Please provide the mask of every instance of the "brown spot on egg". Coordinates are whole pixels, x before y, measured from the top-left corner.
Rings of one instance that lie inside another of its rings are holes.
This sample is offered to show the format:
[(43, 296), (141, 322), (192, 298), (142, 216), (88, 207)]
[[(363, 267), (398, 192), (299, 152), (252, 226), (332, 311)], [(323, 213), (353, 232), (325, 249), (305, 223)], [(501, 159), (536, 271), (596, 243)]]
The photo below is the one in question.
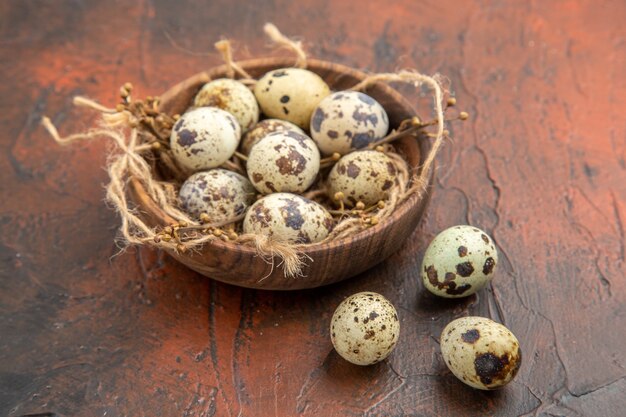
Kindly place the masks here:
[(260, 223), (265, 226), (268, 226), (272, 219), (269, 209), (262, 204), (256, 204), (253, 208), (251, 219), (256, 222)]
[(178, 136), (177, 140), (179, 144), (183, 147), (188, 147), (196, 143), (197, 132), (191, 131), (187, 129), (183, 129), (178, 132)]
[(370, 131), (369, 132), (361, 133), (357, 133), (352, 136), (351, 141), (351, 147), (355, 149), (358, 149), (366, 147), (373, 139), (373, 133), (374, 132)]
[(296, 140), (303, 147), (307, 149), (311, 149), (309, 145), (311, 141), (308, 137), (298, 132), (292, 130), (288, 130), (281, 133), (283, 134), (283, 135), (291, 138)]
[(286, 226), (291, 228), (295, 230), (300, 230), (305, 221), (299, 209), (297, 202), (292, 199), (282, 198), (284, 204), (281, 209), (281, 213)]
[(283, 105), (282, 109), (285, 115), (288, 115), (289, 114), (289, 110), (284, 106)]
[(465, 257), (467, 255), (468, 251), (467, 247), (463, 246), (459, 246), (458, 249), (459, 258), (460, 257)]
[(311, 121), (311, 127), (314, 131), (319, 132), (320, 132), (322, 123), (325, 119), (328, 116), (319, 108), (318, 107), (315, 111)]
[(276, 71), (271, 75), (276, 78), (287, 76), (289, 74), (286, 71), (282, 70), (278, 71)]
[(346, 130), (344, 133), (344, 134), (347, 138), (351, 138), (352, 136), (352, 132), (350, 130)]
[(460, 263), (456, 265), (456, 268), (457, 274), (463, 277), (468, 277), (474, 272), (474, 268), (471, 262), (467, 261), (469, 262)]
[(347, 169), (347, 174), (349, 177), (354, 179), (357, 178), (361, 170), (358, 165), (357, 165), (352, 161), (351, 160), (348, 164)]
[(481, 237), (483, 241), (487, 244), (491, 243), (490, 242), (489, 238), (485, 234), (481, 234)]
[(366, 340), (370, 339), (375, 336), (375, 332), (373, 330), (369, 330), (365, 332), (364, 339)]
[(366, 126), (370, 123), (375, 127), (378, 123), (378, 118), (376, 114), (365, 112), (360, 111), (361, 106), (357, 106), (351, 117), (357, 122), (362, 123)]
[(446, 288), (446, 293), (452, 295), (460, 295), (467, 291), (471, 288), (471, 284), (464, 284), (457, 287), (455, 282), (449, 282), (447, 290)]
[(498, 356), (490, 352), (479, 354), (478, 353), (474, 361), (474, 365), (475, 371), (483, 384), (489, 386), (499, 381), (504, 382), (508, 379), (508, 375), (512, 373), (511, 377), (514, 377), (521, 364), (521, 353), (518, 349), (518, 357), (510, 358), (508, 353)]
[(262, 181), (263, 179), (263, 175), (255, 172), (255, 173), (252, 174), (252, 178), (255, 183), (258, 183)]
[(362, 93), (358, 93), (357, 96), (358, 99), (363, 102), (369, 105), (373, 105), (377, 103), (376, 102), (374, 99), (367, 95)]
[(476, 342), (480, 337), (480, 333), (478, 329), (471, 329), (461, 335), (462, 340), (467, 343), (472, 344)]
[(277, 190), (274, 185), (273, 182), (267, 181), (265, 182), (265, 186), (273, 192), (277, 192)]
[(275, 162), (276, 165), (279, 169), (280, 174), (285, 175), (297, 175), (304, 171), (306, 167), (307, 162), (305, 157), (301, 155), (298, 151), (290, 147), (291, 148), (287, 156), (283, 156), (277, 159)]
[(490, 258), (487, 258), (483, 266), (483, 271), (482, 269), (483, 274), (487, 275), (492, 273), (495, 266), (495, 262), (493, 258), (492, 257), (488, 257)]
[(337, 131), (333, 130), (328, 130), (327, 132), (327, 136), (332, 139), (337, 139), (339, 135)]
[(386, 191), (387, 190), (393, 185), (393, 181), (389, 180), (385, 180), (384, 184), (383, 182), (382, 190)]
[(379, 314), (375, 311), (372, 311), (371, 313), (370, 311), (369, 318), (371, 320), (375, 320), (378, 316), (379, 318)]
[(434, 286), (439, 286), (438, 275), (434, 265), (431, 265), (425, 268), (425, 272), (430, 283)]
[(280, 102), (284, 104), (290, 101), (290, 97), (288, 95), (284, 95), (280, 98)]
[(453, 282), (457, 275), (451, 272), (446, 272), (444, 279), (444, 283), (451, 282), (452, 280)]

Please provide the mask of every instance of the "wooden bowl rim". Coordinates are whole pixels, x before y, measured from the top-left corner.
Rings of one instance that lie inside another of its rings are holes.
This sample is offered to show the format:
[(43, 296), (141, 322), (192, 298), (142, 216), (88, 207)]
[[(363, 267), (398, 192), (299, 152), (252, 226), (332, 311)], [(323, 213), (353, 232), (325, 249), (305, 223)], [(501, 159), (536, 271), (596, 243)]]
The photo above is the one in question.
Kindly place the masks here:
[[(316, 254), (331, 251), (335, 248), (371, 238), (375, 235), (380, 233), (418, 206), (422, 199), (426, 199), (433, 182), (435, 168), (434, 163), (428, 178), (428, 184), (423, 194), (413, 194), (398, 205), (391, 216), (381, 221), (378, 225), (364, 229), (353, 235), (335, 240), (298, 247), (299, 252), (314, 259)], [(139, 208), (146, 209), (166, 225), (175, 223), (174, 219), (167, 215), (148, 195), (140, 181), (131, 177), (130, 184), (134, 189)], [(222, 77), (226, 70), (226, 65), (221, 65), (193, 75), (169, 88), (162, 96), (162, 102), (166, 102), (169, 98), (169, 93), (193, 80), (204, 80), (209, 81), (217, 77)], [(316, 68), (326, 69), (349, 74), (358, 79), (363, 79), (368, 75), (364, 72), (338, 63), (315, 59), (309, 59), (307, 68), (311, 68), (315, 72)], [(292, 67), (294, 62), (292, 58), (276, 57), (269, 58), (257, 58), (237, 62), (244, 69), (261, 66)], [(206, 242), (222, 249), (252, 256), (259, 255), (254, 247), (217, 239)], [(416, 114), (415, 110), (401, 93), (386, 83), (376, 83), (376, 87), (382, 89), (410, 114)], [(425, 152), (420, 152), (420, 164), (417, 171), (421, 173), (421, 167), (426, 157)]]

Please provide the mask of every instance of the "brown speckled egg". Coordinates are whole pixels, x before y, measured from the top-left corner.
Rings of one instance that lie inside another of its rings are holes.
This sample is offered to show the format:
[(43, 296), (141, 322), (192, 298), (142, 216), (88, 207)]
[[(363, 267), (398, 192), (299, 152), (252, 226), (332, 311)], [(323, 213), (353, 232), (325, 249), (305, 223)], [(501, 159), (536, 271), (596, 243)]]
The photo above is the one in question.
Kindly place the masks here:
[(241, 129), (234, 116), (223, 110), (211, 107), (200, 107), (187, 112), (174, 124), (170, 138), (170, 144), (172, 152), (177, 162), (186, 169), (196, 171), (218, 167), (231, 157), (237, 148), (240, 138)]
[(510, 382), (516, 375), (521, 365), (522, 357), (520, 346), (518, 341), (511, 331), (504, 326), (489, 319), (481, 317), (464, 317), (455, 320), (448, 324), (443, 331), (440, 338), (440, 345), (443, 358), (446, 364), (455, 376), (469, 386), (484, 390), (489, 390), (501, 387)]
[(240, 145), (240, 149), (243, 154), (248, 155), (252, 147), (263, 138), (271, 133), (277, 132), (294, 131), (303, 135), (306, 133), (300, 129), (300, 128), (292, 123), (278, 119), (267, 119), (258, 123), (249, 130), (243, 137)]
[(221, 222), (238, 219), (255, 200), (256, 191), (247, 178), (234, 172), (218, 168), (207, 171), (195, 173), (185, 181), (181, 187), (179, 194), (182, 208), (190, 215), (199, 220), (201, 213), (207, 213), (210, 222)]
[(475, 227), (466, 225), (459, 225), (447, 229), (438, 234), (428, 247), (423, 258), (421, 273), (423, 282), (426, 288), (434, 294), (442, 297), (451, 298), (465, 297), (478, 291), (487, 285), (494, 276), (494, 271), (498, 261), (498, 254), (492, 238), (483, 231)]
[(300, 193), (306, 190), (315, 180), (320, 168), (320, 155), (315, 143), (307, 136), (294, 131), (284, 131), (270, 134), (257, 143), (251, 150), (246, 165), (248, 176), (257, 190), (266, 194), (277, 192), (289, 192)]
[(253, 93), (245, 85), (238, 81), (224, 78), (211, 81), (202, 87), (195, 97), (193, 105), (199, 107), (207, 106), (220, 108), (234, 115), (243, 131), (247, 130), (257, 123), (259, 116), (259, 108)]
[(400, 325), (396, 309), (387, 299), (378, 293), (370, 292), (360, 292), (349, 297), (338, 306), (332, 317), (330, 329), (332, 343), (338, 354), (351, 363), (358, 365), (370, 365), (384, 360), (393, 350), (399, 337)]
[(320, 101), (330, 94), (330, 89), (321, 77), (310, 71), (298, 68), (284, 68), (269, 72), (259, 79), (254, 88), (254, 94), (264, 114), (270, 117), (289, 121), (304, 129), (308, 129), (312, 113)]
[(331, 154), (335, 152), (345, 154), (353, 150), (364, 148), (371, 143), (381, 139), (386, 136), (389, 126), (388, 117), (383, 107), (373, 98), (360, 92), (352, 91), (340, 91), (332, 94), (321, 101), (313, 113), (311, 121), (311, 135), (323, 154)]
[(244, 219), (243, 228), (245, 233), (262, 234), (270, 237), (278, 241), (297, 244), (313, 243), (321, 241), (328, 236), (333, 226), (333, 219), (322, 205), (298, 195), (287, 193), (275, 193), (261, 198), (250, 207)]
[(397, 180), (397, 170), (391, 159), (383, 153), (375, 150), (354, 151), (344, 156), (335, 164), (330, 173), (328, 179), (329, 196), (333, 197), (337, 192), (344, 192), (344, 203), (351, 207), (355, 206), (359, 200), (367, 206), (373, 205), (387, 198), (390, 190)]

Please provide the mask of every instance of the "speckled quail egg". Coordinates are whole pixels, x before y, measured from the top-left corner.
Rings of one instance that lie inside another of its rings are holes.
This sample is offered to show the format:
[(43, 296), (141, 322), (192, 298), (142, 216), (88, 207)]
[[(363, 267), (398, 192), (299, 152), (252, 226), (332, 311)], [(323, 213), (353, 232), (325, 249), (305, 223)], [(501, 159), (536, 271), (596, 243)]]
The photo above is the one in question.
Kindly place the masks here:
[(345, 299), (337, 308), (331, 320), (330, 330), (332, 343), (338, 354), (351, 363), (358, 365), (370, 365), (383, 360), (392, 352), (398, 340), (400, 328), (397, 312), (393, 305), (382, 295), (372, 292), (360, 292)]
[(199, 219), (202, 213), (207, 213), (210, 222), (221, 222), (238, 219), (255, 200), (256, 191), (247, 178), (234, 172), (219, 168), (193, 174), (182, 185), (179, 194), (182, 207), (189, 215)]
[(259, 116), (259, 108), (253, 93), (241, 82), (231, 79), (215, 79), (204, 85), (196, 95), (193, 104), (194, 106), (199, 107), (207, 106), (220, 108), (234, 115), (243, 131), (247, 130), (257, 123)]
[(237, 148), (240, 139), (241, 129), (234, 116), (223, 110), (211, 107), (201, 107), (189, 111), (181, 116), (179, 120), (174, 124), (170, 138), (170, 147), (177, 162), (186, 169), (196, 171), (218, 167), (231, 157)]
[(465, 297), (478, 291), (487, 285), (493, 277), (498, 258), (497, 251), (492, 239), (483, 231), (475, 227), (466, 225), (450, 227), (438, 234), (428, 247), (423, 258), (421, 273), (423, 282), (426, 288), (434, 294), (442, 297), (451, 298)]
[(340, 91), (332, 94), (321, 101), (313, 113), (311, 121), (311, 135), (323, 154), (331, 154), (335, 152), (345, 154), (353, 150), (364, 148), (370, 144), (385, 137), (389, 127), (388, 117), (383, 107), (373, 98), (360, 92), (352, 91)]
[(388, 156), (381, 152), (373, 150), (363, 150), (350, 153), (342, 157), (333, 167), (328, 177), (328, 184), (329, 196), (333, 197), (338, 192), (342, 192), (344, 196), (343, 200), (346, 205), (353, 207), (359, 201), (363, 202), (367, 207), (387, 198), (390, 190), (397, 180), (397, 170), (393, 162)]
[(257, 143), (251, 150), (246, 165), (248, 176), (257, 190), (266, 194), (277, 192), (289, 192), (300, 193), (306, 190), (315, 180), (320, 168), (320, 154), (314, 142), (307, 136), (294, 131), (284, 131), (270, 134)]
[(522, 355), (518, 340), (508, 328), (489, 319), (481, 317), (464, 317), (455, 320), (448, 324), (443, 331), (440, 338), (441, 351), (445, 363), (455, 376), (466, 384), (475, 388), (486, 390), (494, 389), (506, 385), (515, 377), (521, 365)]
[(240, 145), (240, 149), (243, 154), (248, 155), (252, 147), (263, 138), (271, 133), (277, 132), (292, 131), (305, 135), (305, 132), (303, 131), (297, 126), (290, 122), (278, 119), (267, 119), (262, 121), (261, 121), (251, 128), (243, 137)]
[(269, 72), (259, 79), (254, 88), (254, 94), (264, 114), (270, 117), (289, 121), (304, 129), (308, 129), (312, 113), (320, 101), (330, 94), (330, 88), (321, 77), (310, 71), (298, 68), (284, 68)]
[(317, 203), (301, 196), (288, 193), (275, 193), (261, 198), (252, 205), (244, 217), (243, 229), (245, 233), (262, 234), (281, 242), (297, 244), (313, 243), (318, 242), (327, 237), (333, 226), (333, 219), (324, 207)]

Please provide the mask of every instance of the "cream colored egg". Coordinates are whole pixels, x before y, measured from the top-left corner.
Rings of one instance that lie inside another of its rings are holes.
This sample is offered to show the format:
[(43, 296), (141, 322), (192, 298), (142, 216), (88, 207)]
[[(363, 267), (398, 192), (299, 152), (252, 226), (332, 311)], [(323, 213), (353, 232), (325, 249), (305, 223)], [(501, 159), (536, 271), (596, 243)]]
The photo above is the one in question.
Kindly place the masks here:
[(204, 85), (197, 94), (194, 99), (194, 106), (199, 107), (207, 106), (220, 108), (234, 115), (240, 125), (241, 129), (245, 132), (258, 122), (259, 114), (259, 107), (252, 91), (242, 83), (236, 80), (223, 78), (214, 80)]
[(323, 154), (329, 154), (336, 153), (345, 154), (353, 150), (361, 149), (385, 137), (389, 128), (389, 121), (385, 110), (375, 99), (363, 93), (354, 91), (338, 91), (323, 99), (313, 113), (310, 128), (311, 135)]
[(234, 116), (223, 110), (211, 107), (201, 107), (189, 111), (181, 116), (179, 120), (175, 123), (170, 136), (170, 147), (177, 162), (187, 170), (196, 171), (218, 167), (231, 157), (237, 148), (240, 138), (241, 129)]
[(426, 288), (435, 295), (448, 298), (455, 298), (468, 296), (478, 291), (487, 285), (494, 276), (494, 271), (498, 261), (498, 254), (493, 241), (485, 232), (475, 227), (466, 225), (459, 225), (447, 229), (438, 234), (430, 244), (425, 253), (422, 264), (421, 273), (423, 282)]
[(194, 174), (185, 181), (181, 187), (179, 194), (182, 208), (194, 218), (199, 219), (202, 213), (206, 213), (209, 218), (209, 223), (216, 223), (233, 222), (240, 219), (247, 209), (255, 200), (256, 191), (247, 178), (234, 172), (218, 168), (200, 172)]
[(248, 155), (252, 147), (263, 138), (271, 133), (277, 132), (294, 131), (303, 135), (306, 133), (299, 128), (299, 127), (287, 121), (278, 119), (267, 119), (257, 123), (243, 137), (240, 145), (240, 149), (243, 154)]
[(360, 292), (349, 297), (338, 306), (331, 320), (330, 330), (332, 343), (338, 354), (351, 363), (358, 365), (370, 365), (384, 360), (393, 350), (399, 337), (400, 325), (396, 309), (387, 299), (378, 293), (370, 292)]
[(397, 170), (391, 159), (382, 152), (371, 150), (363, 150), (349, 153), (341, 158), (333, 167), (327, 179), (329, 195), (332, 199), (337, 192), (342, 192), (344, 196), (343, 200), (345, 204), (351, 207), (355, 206), (357, 202), (361, 201), (367, 206), (371, 206), (388, 197), (390, 191), (397, 180)]
[(244, 219), (243, 228), (245, 233), (259, 234), (267, 236), (277, 241), (297, 244), (316, 243), (327, 237), (333, 227), (333, 219), (324, 207), (313, 201), (298, 195), (287, 193), (275, 193), (264, 197), (255, 202), (248, 211)]
[(508, 328), (489, 319), (481, 317), (464, 317), (455, 320), (448, 324), (443, 331), (440, 338), (440, 345), (443, 358), (446, 364), (455, 376), (466, 384), (475, 388), (486, 390), (498, 388), (507, 384), (515, 377), (521, 365), (522, 355), (518, 340)]
[(320, 155), (315, 143), (307, 136), (294, 131), (284, 131), (270, 134), (257, 143), (251, 150), (246, 163), (246, 167), (249, 178), (257, 190), (266, 194), (277, 192), (288, 192), (301, 193), (311, 186), (315, 180), (320, 168)]
[(269, 72), (259, 79), (254, 88), (254, 94), (264, 114), (269, 117), (286, 120), (308, 130), (312, 113), (322, 99), (330, 94), (330, 89), (323, 79), (313, 72), (304, 69), (294, 68), (284, 68)]

